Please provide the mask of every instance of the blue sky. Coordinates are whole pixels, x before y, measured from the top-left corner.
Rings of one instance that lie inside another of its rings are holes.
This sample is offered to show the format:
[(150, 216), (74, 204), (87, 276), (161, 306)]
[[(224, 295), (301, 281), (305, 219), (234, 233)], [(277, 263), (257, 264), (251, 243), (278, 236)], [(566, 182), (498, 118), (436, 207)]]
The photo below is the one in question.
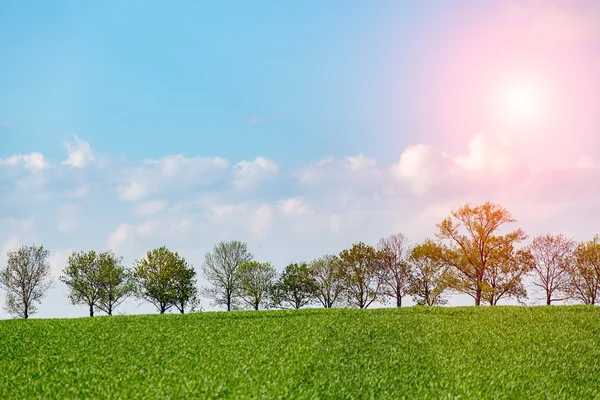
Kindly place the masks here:
[[(507, 207), (530, 235), (559, 231), (582, 241), (597, 233), (600, 168), (600, 7), (596, 1), (527, 1), (485, 2), (466, 0), (453, 2), (437, 1), (160, 2), (1, 2), (0, 12), (0, 267), (7, 251), (34, 242), (49, 247), (55, 279), (73, 250), (112, 249), (129, 265), (152, 247), (165, 245), (180, 252), (200, 271), (204, 255), (218, 240), (245, 240), (258, 260), (272, 261), (279, 270), (290, 261), (310, 260), (326, 253), (337, 253), (359, 240), (372, 244), (385, 235), (402, 232), (416, 242), (435, 234), (435, 224), (465, 202), (495, 201)], [(69, 305), (64, 285), (57, 281), (37, 316), (85, 316), (86, 309)], [(127, 313), (153, 312), (151, 307), (131, 301), (122, 310)]]
[[(410, 90), (416, 54), (429, 51), (427, 45), (438, 32), (430, 28), (444, 19), (437, 16), (448, 11), (424, 2), (410, 6), (397, 2), (380, 2), (368, 8), (361, 2), (182, 2), (166, 7), (162, 2), (129, 2), (90, 5), (79, 2), (60, 2), (58, 6), (23, 2), (4, 2), (1, 6), (0, 40), (4, 61), (0, 69), (0, 108), (5, 119), (1, 134), (9, 140), (0, 150), (1, 156), (44, 149), (50, 158), (59, 156), (66, 133), (78, 132), (99, 151), (127, 157), (158, 157), (166, 153), (216, 155), (241, 159), (261, 154), (291, 163), (356, 152), (365, 152), (390, 158), (398, 158), (376, 139), (389, 132), (379, 121), (396, 117), (380, 106), (388, 79), (404, 80), (402, 85)], [(410, 138), (419, 133), (408, 111), (396, 134)], [(411, 106), (408, 92), (397, 111)], [(393, 63), (394, 77), (389, 75)]]

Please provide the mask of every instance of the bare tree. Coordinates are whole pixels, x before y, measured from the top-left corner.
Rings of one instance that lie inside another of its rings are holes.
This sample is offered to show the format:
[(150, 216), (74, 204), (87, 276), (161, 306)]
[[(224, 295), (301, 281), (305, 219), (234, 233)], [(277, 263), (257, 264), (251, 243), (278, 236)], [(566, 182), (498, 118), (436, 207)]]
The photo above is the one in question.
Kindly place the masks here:
[[(443, 253), (444, 261), (453, 268), (454, 278), (451, 282), (453, 289), (473, 297), (476, 307), (480, 305), (482, 300), (486, 300), (484, 291), (489, 290), (494, 285), (488, 280), (494, 280), (494, 276), (498, 277), (498, 273), (503, 273), (503, 268), (513, 269), (519, 264), (514, 264), (511, 258), (515, 255), (513, 245), (527, 239), (526, 234), (520, 229), (498, 236), (497, 231), (504, 225), (515, 222), (511, 214), (502, 206), (488, 202), (480, 206), (472, 207), (468, 204), (452, 212), (450, 217), (438, 224), (439, 231), (437, 235), (439, 239), (445, 240), (447, 244)], [(486, 297), (497, 300), (498, 292), (493, 292)], [(517, 279), (512, 282), (517, 283)]]
[(367, 308), (382, 295), (381, 269), (382, 261), (381, 254), (369, 245), (360, 242), (355, 244), (349, 249), (344, 250), (340, 254), (341, 271), (345, 289), (347, 293), (350, 304), (362, 309)]
[(206, 254), (203, 268), (203, 272), (210, 285), (204, 289), (204, 295), (214, 300), (214, 305), (225, 305), (229, 312), (237, 306), (236, 301), (239, 290), (239, 276), (238, 271), (241, 265), (252, 260), (253, 256), (248, 250), (246, 244), (238, 241), (222, 242), (216, 244), (212, 252)]
[(52, 280), (50, 272), (50, 265), (48, 261), (49, 251), (40, 246), (31, 245), (33, 246), (22, 246), (19, 250), (12, 252), (8, 252), (8, 260), (6, 268), (0, 271), (0, 284), (6, 291), (6, 310), (11, 314), (27, 319), (32, 314), (36, 312), (35, 303), (40, 303), (45, 293), (52, 285)]
[(411, 246), (407, 237), (401, 233), (381, 239), (378, 244), (378, 249), (382, 255), (382, 270), (381, 279), (383, 284), (385, 296), (393, 297), (396, 301), (396, 307), (401, 307), (403, 298), (407, 293), (411, 272), (411, 266), (408, 260), (411, 250)]
[(567, 300), (569, 297), (566, 293), (569, 280), (569, 276), (568, 272), (573, 261), (573, 254), (576, 244), (573, 240), (569, 239), (563, 235), (557, 235), (545, 234), (547, 235), (537, 236), (527, 248), (533, 258), (534, 276), (533, 284), (544, 292), (546, 304), (550, 305), (554, 302)]
[(344, 289), (339, 258), (335, 255), (325, 255), (309, 263), (308, 267), (308, 271), (312, 281), (312, 285), (313, 294), (318, 301), (322, 304), (324, 308), (332, 308), (340, 299), (343, 293)]

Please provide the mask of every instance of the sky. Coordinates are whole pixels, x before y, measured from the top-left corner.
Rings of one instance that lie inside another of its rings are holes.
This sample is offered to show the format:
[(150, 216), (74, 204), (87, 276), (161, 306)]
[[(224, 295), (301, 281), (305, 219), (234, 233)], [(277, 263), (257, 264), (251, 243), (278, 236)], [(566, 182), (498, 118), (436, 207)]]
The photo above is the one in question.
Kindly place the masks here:
[[(483, 2), (474, 0), (401, 2), (319, 1), (293, 2), (76, 2), (5, 1), (0, 4), (0, 265), (5, 266), (7, 252), (35, 242), (49, 249), (54, 282), (35, 318), (86, 316), (86, 307), (70, 305), (67, 288), (58, 279), (71, 251), (113, 249), (129, 266), (149, 249), (164, 245), (184, 256), (200, 274), (204, 255), (220, 240), (242, 240), (259, 261), (270, 261), (279, 271), (290, 262), (307, 261), (328, 253), (338, 253), (359, 240), (375, 245), (380, 237), (404, 232), (415, 243), (436, 234), (436, 224), (462, 204), (490, 201), (506, 206), (529, 236), (558, 232), (581, 241), (600, 233), (600, 3), (596, 1), (521, 1)], [(124, 314), (155, 313), (151, 305), (130, 299), (119, 311)], [(450, 304), (472, 304), (472, 300), (454, 296)], [(214, 309), (209, 300), (202, 300), (204, 310)], [(0, 319), (11, 317), (2, 309)]]

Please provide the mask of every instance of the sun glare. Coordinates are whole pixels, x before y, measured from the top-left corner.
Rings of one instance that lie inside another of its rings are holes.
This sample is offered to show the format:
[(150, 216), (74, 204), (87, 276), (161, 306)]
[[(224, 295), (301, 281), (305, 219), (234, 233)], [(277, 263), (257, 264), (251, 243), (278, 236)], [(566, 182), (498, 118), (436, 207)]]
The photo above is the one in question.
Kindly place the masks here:
[(523, 81), (513, 80), (500, 86), (499, 96), (497, 106), (497, 110), (501, 112), (503, 123), (522, 125), (536, 125), (542, 123), (548, 107), (546, 95), (539, 84), (533, 81)]

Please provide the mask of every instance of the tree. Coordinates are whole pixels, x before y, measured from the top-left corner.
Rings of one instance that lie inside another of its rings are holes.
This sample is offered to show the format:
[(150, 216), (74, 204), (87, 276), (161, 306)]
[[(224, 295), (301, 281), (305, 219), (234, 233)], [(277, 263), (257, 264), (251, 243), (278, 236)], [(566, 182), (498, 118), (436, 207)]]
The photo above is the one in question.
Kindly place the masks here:
[(191, 311), (194, 311), (199, 305), (198, 291), (196, 283), (196, 271), (184, 261), (180, 266), (176, 273), (175, 280), (175, 300), (174, 305), (181, 314), (184, 314), (186, 307)]
[(400, 233), (381, 239), (378, 244), (378, 249), (381, 253), (382, 257), (383, 267), (381, 278), (385, 291), (385, 295), (392, 297), (396, 300), (396, 307), (402, 307), (402, 299), (405, 295), (408, 289), (411, 272), (410, 264), (407, 260), (410, 254), (410, 244), (407, 237)]
[(484, 288), (482, 295), (483, 299), (493, 306), (497, 304), (499, 300), (505, 297), (512, 297), (520, 300), (527, 298), (527, 292), (523, 284), (522, 279), (525, 275), (533, 269), (533, 262), (531, 254), (525, 250), (514, 250), (512, 244), (508, 244), (506, 249), (499, 248), (499, 250), (505, 254), (503, 257), (499, 257), (499, 262), (489, 263), (489, 268), (485, 275)]
[(63, 274), (59, 279), (69, 287), (69, 297), (73, 305), (82, 304), (89, 306), (89, 316), (94, 317), (94, 308), (97, 304), (99, 300), (101, 283), (100, 274), (100, 256), (94, 250), (87, 252), (74, 252), (70, 255), (67, 265), (63, 270)]
[(411, 276), (409, 278), (409, 285), (408, 292), (412, 294), (415, 301), (418, 305), (433, 306), (446, 304), (447, 300), (442, 296), (448, 287), (447, 274), (447, 268), (441, 256), (442, 250), (441, 246), (428, 238), (422, 243), (414, 247), (410, 254), (409, 261), (412, 266)]
[(203, 272), (210, 285), (205, 288), (204, 292), (206, 296), (214, 300), (214, 305), (225, 305), (228, 312), (237, 306), (236, 301), (239, 289), (239, 282), (238, 271), (241, 265), (252, 260), (253, 256), (248, 250), (246, 244), (238, 241), (224, 242), (222, 241), (215, 246), (212, 252), (206, 254), (203, 268)]
[(277, 275), (276, 271), (270, 263), (263, 263), (256, 261), (248, 261), (240, 266), (238, 273), (239, 275), (239, 283), (241, 298), (251, 307), (255, 310), (259, 310), (260, 306), (265, 305)]
[[(567, 238), (563, 235), (557, 235), (545, 234), (547, 235), (537, 236), (527, 248), (533, 258), (534, 276), (533, 284), (543, 290), (545, 296), (546, 304), (551, 306), (552, 302), (566, 300), (569, 296), (566, 294), (569, 281), (569, 273), (570, 267), (573, 261), (573, 252), (576, 245), (574, 241)], [(563, 296), (557, 299), (557, 295)]]
[(180, 312), (189, 301), (190, 292), (185, 292), (180, 289), (191, 284), (189, 280), (194, 278), (188, 265), (184, 258), (179, 256), (177, 252), (173, 253), (165, 247), (161, 247), (147, 252), (146, 256), (142, 260), (136, 261), (133, 274), (136, 285), (136, 296), (149, 302), (155, 306), (162, 315), (174, 306), (181, 306)]
[[(526, 235), (521, 228), (500, 236), (497, 232), (503, 225), (515, 222), (511, 214), (502, 206), (487, 202), (481, 206), (472, 207), (468, 204), (452, 212), (450, 216), (437, 225), (439, 229), (438, 238), (446, 242), (442, 256), (446, 264), (452, 267), (454, 278), (451, 282), (452, 287), (457, 291), (468, 295), (474, 298), (476, 307), (480, 305), (486, 290), (490, 290), (491, 284), (485, 280), (494, 276), (493, 268), (501, 272), (506, 268), (512, 269), (519, 267), (510, 260), (514, 255), (514, 245), (526, 239)], [(497, 293), (491, 296), (496, 297)]]
[(340, 259), (342, 278), (344, 285), (350, 304), (358, 307), (362, 309), (367, 308), (382, 294), (381, 265), (381, 254), (372, 247), (361, 242), (355, 244), (349, 249), (344, 250), (340, 254)]
[(99, 292), (97, 308), (112, 316), (114, 310), (128, 297), (134, 292), (134, 285), (132, 281), (131, 273), (122, 264), (122, 257), (116, 257), (113, 252), (108, 251), (99, 254)]
[(340, 299), (344, 290), (340, 261), (336, 255), (326, 255), (309, 263), (308, 270), (312, 283), (312, 295), (322, 304), (324, 308), (332, 308)]
[(573, 262), (568, 267), (569, 280), (567, 284), (566, 291), (568, 295), (583, 302), (584, 304), (595, 305), (600, 293), (600, 236), (595, 236), (592, 240), (578, 244), (574, 252)]
[(6, 268), (0, 271), (0, 284), (6, 291), (6, 310), (11, 314), (27, 319), (32, 314), (36, 312), (36, 303), (40, 304), (45, 293), (52, 285), (52, 280), (50, 272), (50, 265), (48, 261), (49, 251), (40, 246), (34, 246), (22, 246), (19, 250), (7, 253), (8, 259)]
[(314, 283), (311, 277), (307, 263), (293, 263), (286, 266), (278, 281), (274, 286), (274, 304), (283, 308), (288, 307), (295, 309), (299, 309), (309, 304), (313, 299), (313, 294), (315, 290)]

